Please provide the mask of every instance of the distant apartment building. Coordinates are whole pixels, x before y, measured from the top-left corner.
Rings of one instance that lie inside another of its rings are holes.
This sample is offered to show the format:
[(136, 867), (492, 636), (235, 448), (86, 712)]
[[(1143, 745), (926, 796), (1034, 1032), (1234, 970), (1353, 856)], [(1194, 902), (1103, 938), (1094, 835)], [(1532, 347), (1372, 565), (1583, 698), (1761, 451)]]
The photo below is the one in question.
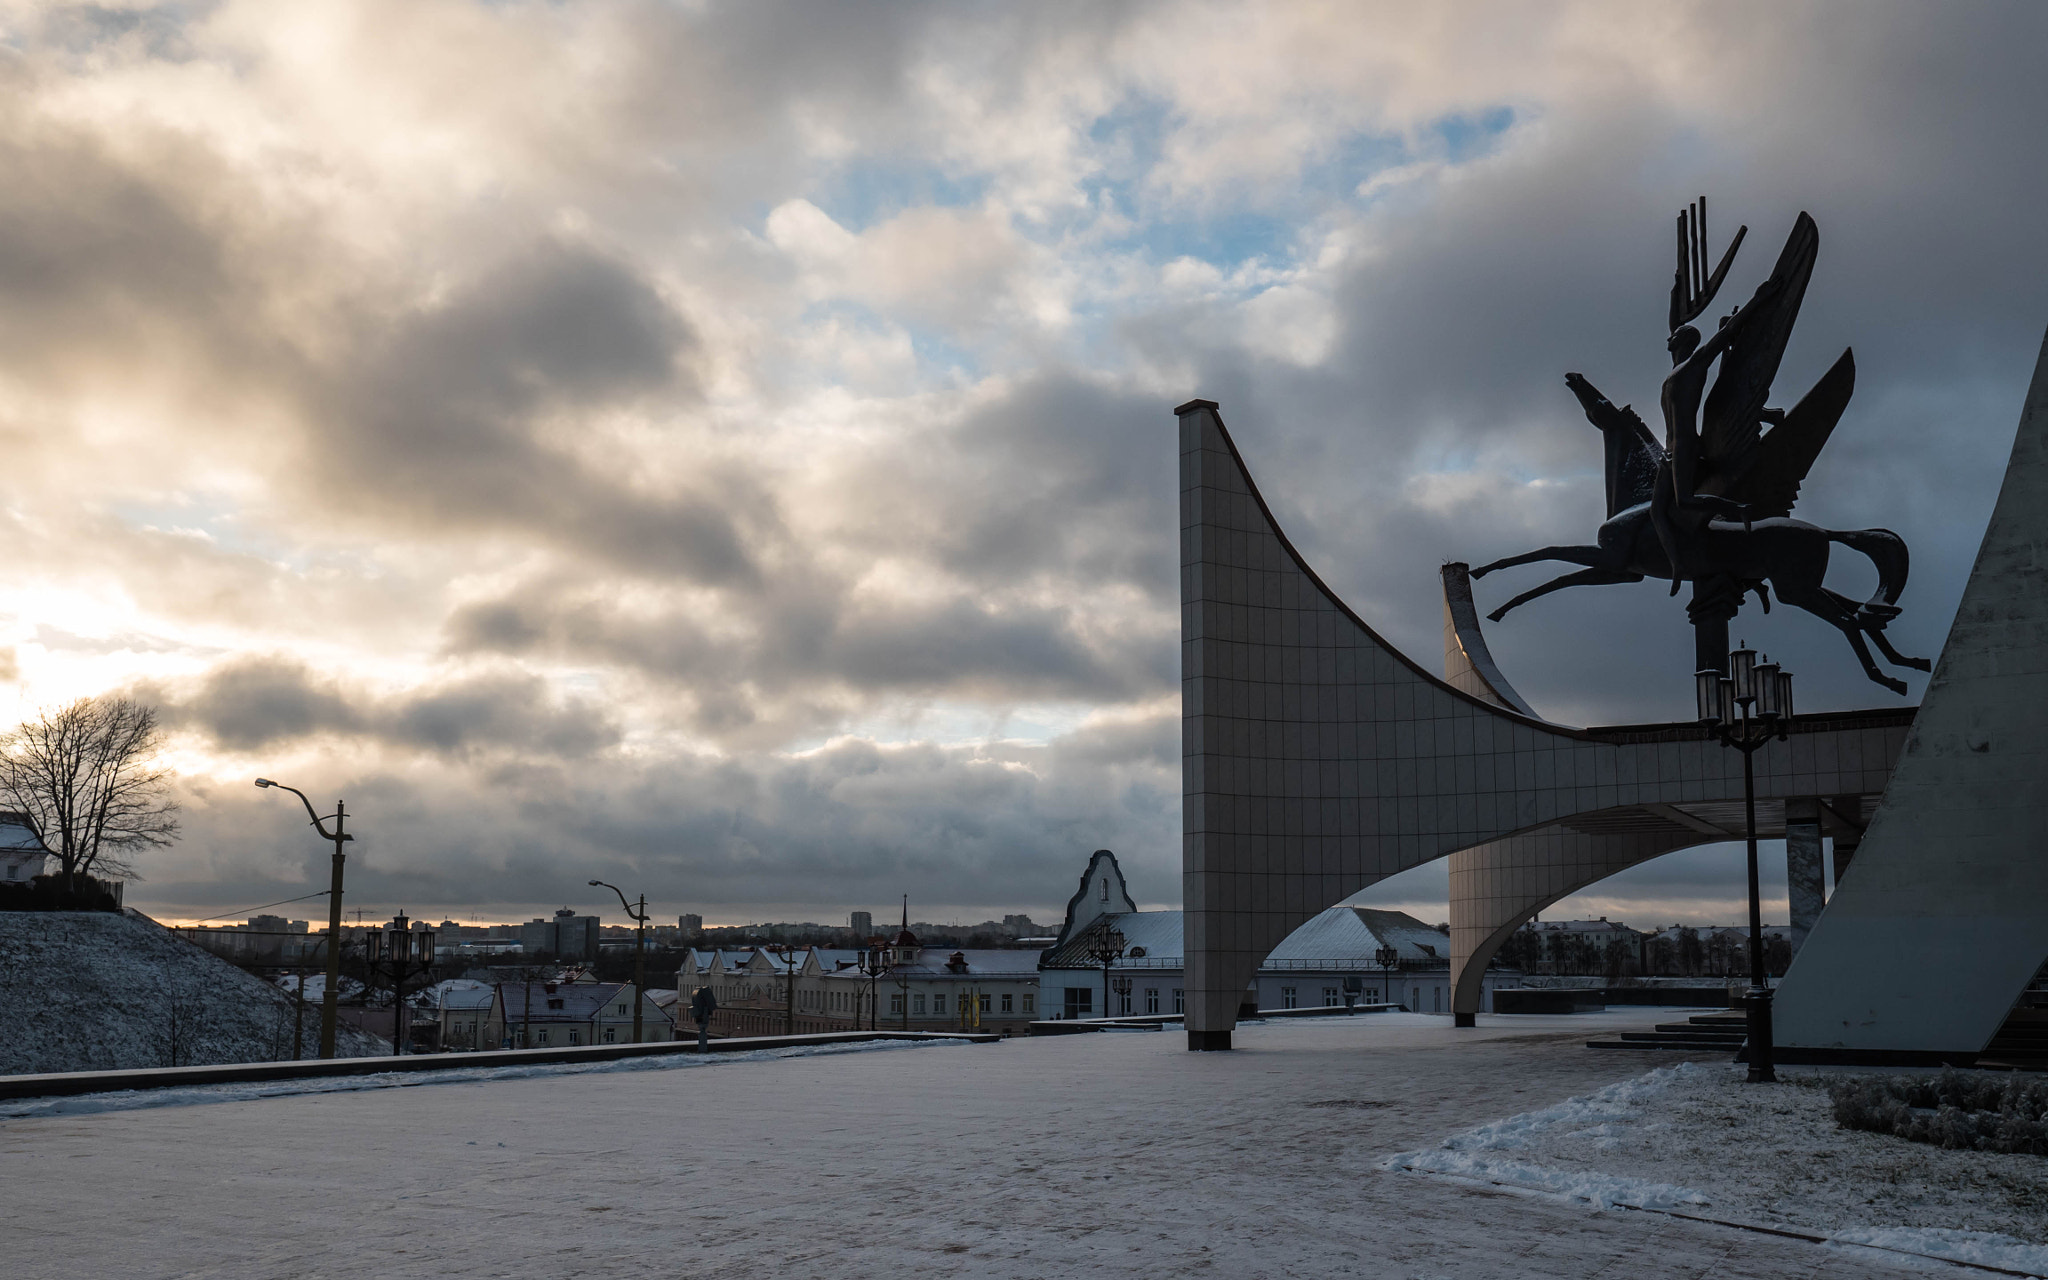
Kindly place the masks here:
[(551, 918), (537, 918), (521, 926), (519, 938), (521, 950), (528, 954), (545, 954), (567, 959), (595, 960), (599, 956), (602, 917), (577, 915), (572, 908), (562, 907)]
[(703, 928), (702, 914), (686, 913), (678, 916), (678, 930), (686, 936), (701, 933)]
[(850, 914), (850, 928), (858, 940), (863, 942), (873, 935), (872, 913), (865, 911), (855, 911)]

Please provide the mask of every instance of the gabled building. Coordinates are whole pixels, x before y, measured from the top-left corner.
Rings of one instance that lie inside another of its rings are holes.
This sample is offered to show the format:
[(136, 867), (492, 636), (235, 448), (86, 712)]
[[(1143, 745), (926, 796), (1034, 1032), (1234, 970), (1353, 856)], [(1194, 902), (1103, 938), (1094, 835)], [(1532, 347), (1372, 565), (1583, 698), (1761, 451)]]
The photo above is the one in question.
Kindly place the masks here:
[[(489, 1042), (511, 1048), (550, 1048), (633, 1042), (633, 989), (630, 983), (578, 982), (505, 982), (494, 986), (486, 1029)], [(642, 1005), (642, 1043), (673, 1040), (674, 1028), (667, 1011), (645, 991), (640, 994)]]
[(470, 979), (448, 979), (419, 994), (436, 1022), (435, 1043), (440, 1051), (470, 1051), (500, 1047), (503, 1031), (494, 1032), (491, 1024), (498, 991), (493, 984)]
[[(1347, 989), (1362, 1004), (1390, 1003), (1418, 1012), (1451, 1013), (1449, 934), (1401, 912), (1342, 906), (1327, 909), (1300, 926), (1269, 954), (1245, 992), (1239, 1017), (1249, 1017), (1252, 1011), (1344, 1006)], [(1038, 968), (1047, 1017), (1057, 1019), (1185, 1013), (1183, 915), (1179, 910), (1138, 911), (1112, 852), (1100, 849), (1092, 856), (1055, 943), (1042, 954)], [(1485, 973), (1483, 1008), (1490, 1011), (1494, 988), (1519, 985), (1520, 972), (1501, 968)], [(1121, 935), (1124, 952), (1105, 967), (1097, 952), (1110, 933)], [(1393, 951), (1391, 968), (1379, 964), (1382, 949)]]

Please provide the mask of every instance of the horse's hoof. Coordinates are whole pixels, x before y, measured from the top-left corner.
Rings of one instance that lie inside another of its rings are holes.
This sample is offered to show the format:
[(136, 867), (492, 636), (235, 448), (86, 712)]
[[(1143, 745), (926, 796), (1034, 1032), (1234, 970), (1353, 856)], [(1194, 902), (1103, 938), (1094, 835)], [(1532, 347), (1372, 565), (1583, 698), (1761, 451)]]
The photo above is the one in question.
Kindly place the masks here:
[(1489, 620), (1497, 623), (1501, 621), (1507, 611), (1505, 606), (1492, 612), (1487, 615)]
[(1879, 677), (1878, 682), (1897, 695), (1904, 696), (1908, 693), (1908, 686), (1904, 681), (1889, 677)]
[(1475, 569), (1469, 570), (1469, 578), (1476, 579), (1482, 578), (1492, 571), (1495, 566), (1487, 565)]
[(1930, 660), (1919, 658), (1905, 658), (1898, 664), (1922, 672), (1931, 672), (1932, 665)]

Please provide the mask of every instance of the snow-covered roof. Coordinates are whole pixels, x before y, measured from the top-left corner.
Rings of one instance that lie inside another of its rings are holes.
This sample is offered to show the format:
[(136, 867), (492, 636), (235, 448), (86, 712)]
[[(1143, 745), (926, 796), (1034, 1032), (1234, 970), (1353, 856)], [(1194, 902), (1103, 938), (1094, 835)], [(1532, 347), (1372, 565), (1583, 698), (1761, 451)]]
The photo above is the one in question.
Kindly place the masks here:
[(422, 1000), (416, 1002), (426, 1006), (449, 1010), (464, 1010), (485, 1009), (491, 1005), (494, 993), (493, 985), (484, 982), (460, 978), (444, 980), (429, 987), (420, 993)]
[[(1028, 950), (925, 947), (914, 964), (894, 966), (889, 973), (902, 977), (944, 978), (949, 977), (990, 978), (1029, 978), (1037, 973), (1039, 953)], [(855, 968), (825, 971), (824, 977), (861, 981), (868, 980)], [(965, 969), (957, 973), (946, 966), (954, 954), (960, 954), (965, 962)]]
[(1640, 932), (1620, 923), (1600, 919), (1596, 920), (1550, 921), (1532, 921), (1524, 927), (1534, 930), (1574, 933), (1617, 933), (1636, 934)]
[(13, 854), (47, 854), (51, 852), (37, 833), (33, 825), (25, 815), (11, 811), (0, 811), (0, 855)]
[[(1285, 938), (1269, 955), (1267, 963), (1281, 968), (1320, 963), (1365, 968), (1376, 967), (1376, 952), (1383, 946), (1391, 946), (1400, 954), (1400, 963), (1409, 967), (1449, 962), (1449, 939), (1444, 933), (1405, 913), (1354, 907), (1333, 907), (1317, 914)], [(1102, 925), (1116, 929), (1125, 936), (1126, 958), (1112, 967), (1119, 969), (1173, 968), (1184, 965), (1184, 914), (1179, 910), (1111, 914), (1101, 918)], [(1077, 937), (1045, 954), (1044, 968), (1100, 968), (1087, 949), (1097, 935), (1094, 925)]]
[(0, 869), (0, 879), (15, 881), (28, 881), (44, 871), (51, 855), (31, 824), (20, 813), (0, 812)]
[[(528, 1013), (526, 987), (531, 987), (531, 1021), (594, 1021), (606, 1015), (607, 1006), (619, 1001), (628, 984), (618, 983), (580, 982), (556, 984), (532, 983), (500, 983), (496, 989), (506, 1017), (513, 1020), (526, 1020)], [(549, 1008), (550, 1001), (561, 1001), (561, 1007)]]

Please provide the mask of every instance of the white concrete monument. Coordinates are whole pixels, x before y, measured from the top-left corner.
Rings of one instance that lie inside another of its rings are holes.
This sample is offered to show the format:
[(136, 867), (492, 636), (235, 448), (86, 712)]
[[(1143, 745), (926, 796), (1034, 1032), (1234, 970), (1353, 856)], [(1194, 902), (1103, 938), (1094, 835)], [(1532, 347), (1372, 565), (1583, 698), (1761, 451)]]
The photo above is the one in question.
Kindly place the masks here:
[(1895, 772), (1860, 847), (1853, 873), (1845, 878), (1786, 976), (1776, 1003), (1779, 1060), (1968, 1061), (1987, 1046), (2048, 956), (2048, 342), (2043, 345), (2000, 492), (1957, 614)]

